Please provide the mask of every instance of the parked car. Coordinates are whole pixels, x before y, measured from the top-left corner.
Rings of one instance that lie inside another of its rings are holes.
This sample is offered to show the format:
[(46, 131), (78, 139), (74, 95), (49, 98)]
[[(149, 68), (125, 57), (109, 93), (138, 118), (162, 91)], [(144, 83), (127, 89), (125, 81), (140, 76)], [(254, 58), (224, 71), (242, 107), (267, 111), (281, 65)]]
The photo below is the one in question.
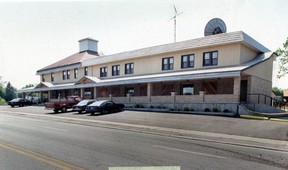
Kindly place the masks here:
[(60, 109), (62, 113), (67, 112), (67, 109), (71, 109), (74, 105), (78, 104), (82, 99), (78, 96), (68, 96), (66, 100), (66, 101), (50, 102), (46, 102), (45, 105), (45, 109), (52, 110), (56, 113), (57, 113)]
[(12, 106), (10, 107), (19, 106), (19, 107), (24, 106), (31, 105), (32, 103), (32, 102), (26, 99), (22, 98), (16, 98), (8, 102), (8, 105)]
[(107, 100), (100, 100), (102, 101), (97, 101), (91, 104), (86, 107), (86, 113), (91, 113), (92, 116), (95, 112), (101, 112), (99, 113), (104, 114), (112, 112), (122, 111), (124, 108), (124, 104), (117, 104), (111, 101)]
[(77, 104), (73, 106), (72, 111), (77, 111), (79, 113), (83, 113), (81, 112), (85, 111), (86, 107), (91, 104), (95, 102), (97, 100), (83, 100)]

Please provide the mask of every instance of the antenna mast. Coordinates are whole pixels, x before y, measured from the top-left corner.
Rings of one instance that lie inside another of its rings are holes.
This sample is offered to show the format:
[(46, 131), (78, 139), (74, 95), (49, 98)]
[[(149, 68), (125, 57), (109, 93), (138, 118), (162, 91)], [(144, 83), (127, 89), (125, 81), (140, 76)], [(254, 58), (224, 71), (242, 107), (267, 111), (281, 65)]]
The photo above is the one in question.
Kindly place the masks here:
[(184, 13), (182, 12), (178, 13), (176, 8), (174, 4), (173, 3), (174, 9), (174, 15), (170, 20), (174, 19), (174, 42), (176, 42), (176, 17)]

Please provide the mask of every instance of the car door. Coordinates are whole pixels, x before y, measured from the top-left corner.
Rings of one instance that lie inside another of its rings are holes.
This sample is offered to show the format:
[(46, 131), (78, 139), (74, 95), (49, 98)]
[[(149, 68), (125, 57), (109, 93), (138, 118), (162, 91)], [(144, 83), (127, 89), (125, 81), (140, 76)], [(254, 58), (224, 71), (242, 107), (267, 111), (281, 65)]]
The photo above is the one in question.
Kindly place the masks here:
[(111, 102), (107, 102), (105, 105), (106, 110), (110, 112), (113, 110), (113, 103)]

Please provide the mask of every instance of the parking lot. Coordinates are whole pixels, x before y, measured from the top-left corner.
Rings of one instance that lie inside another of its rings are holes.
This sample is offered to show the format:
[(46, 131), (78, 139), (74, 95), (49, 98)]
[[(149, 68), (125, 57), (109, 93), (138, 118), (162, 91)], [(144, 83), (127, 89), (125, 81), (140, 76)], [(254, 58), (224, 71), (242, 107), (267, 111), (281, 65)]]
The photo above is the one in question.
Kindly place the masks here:
[(192, 131), (208, 132), (252, 137), (272, 139), (283, 140), (288, 140), (288, 128), (287, 123), (281, 122), (264, 121), (243, 119), (231, 117), (211, 116), (198, 115), (188, 114), (166, 113), (150, 112), (128, 111), (124, 111), (115, 113), (105, 114), (96, 114), (92, 116), (85, 113), (81, 114), (74, 112), (69, 111), (65, 113), (55, 113), (51, 110), (45, 110), (43, 106), (36, 106), (18, 107), (12, 108), (9, 106), (0, 106), (0, 113), (11, 113), (15, 112), (20, 113), (29, 113), (43, 115), (48, 115), (54, 117), (67, 117), (80, 119), (97, 120), (142, 125), (162, 127), (177, 129), (194, 130)]

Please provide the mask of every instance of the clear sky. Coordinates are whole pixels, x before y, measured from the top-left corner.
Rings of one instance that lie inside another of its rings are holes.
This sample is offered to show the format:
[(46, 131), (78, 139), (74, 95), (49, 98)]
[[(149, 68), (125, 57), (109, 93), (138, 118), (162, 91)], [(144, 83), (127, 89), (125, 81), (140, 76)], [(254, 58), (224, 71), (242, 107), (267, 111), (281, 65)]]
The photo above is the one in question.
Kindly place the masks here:
[[(177, 41), (180, 41), (202, 37), (204, 36), (204, 29), (207, 22), (211, 19), (217, 17), (222, 19), (226, 24), (228, 33), (230, 32), (242, 30), (272, 51), (274, 51), (283, 44), (288, 36), (288, 0), (168, 0), (129, 0), (63, 1), (0, 1), (0, 75), (3, 81), (10, 81), (14, 87), (19, 88), (31, 83), (35, 84), (40, 82), (40, 77), (36, 75), (36, 71), (42, 68), (68, 56), (75, 53), (79, 50), (78, 40), (89, 37), (99, 40), (98, 46), (98, 50), (106, 54), (110, 54), (173, 42), (173, 20), (170, 20), (174, 14), (173, 3), (179, 12), (184, 12), (177, 19)], [(288, 88), (288, 77), (280, 79), (273, 78), (273, 86), (277, 86), (283, 89)]]

